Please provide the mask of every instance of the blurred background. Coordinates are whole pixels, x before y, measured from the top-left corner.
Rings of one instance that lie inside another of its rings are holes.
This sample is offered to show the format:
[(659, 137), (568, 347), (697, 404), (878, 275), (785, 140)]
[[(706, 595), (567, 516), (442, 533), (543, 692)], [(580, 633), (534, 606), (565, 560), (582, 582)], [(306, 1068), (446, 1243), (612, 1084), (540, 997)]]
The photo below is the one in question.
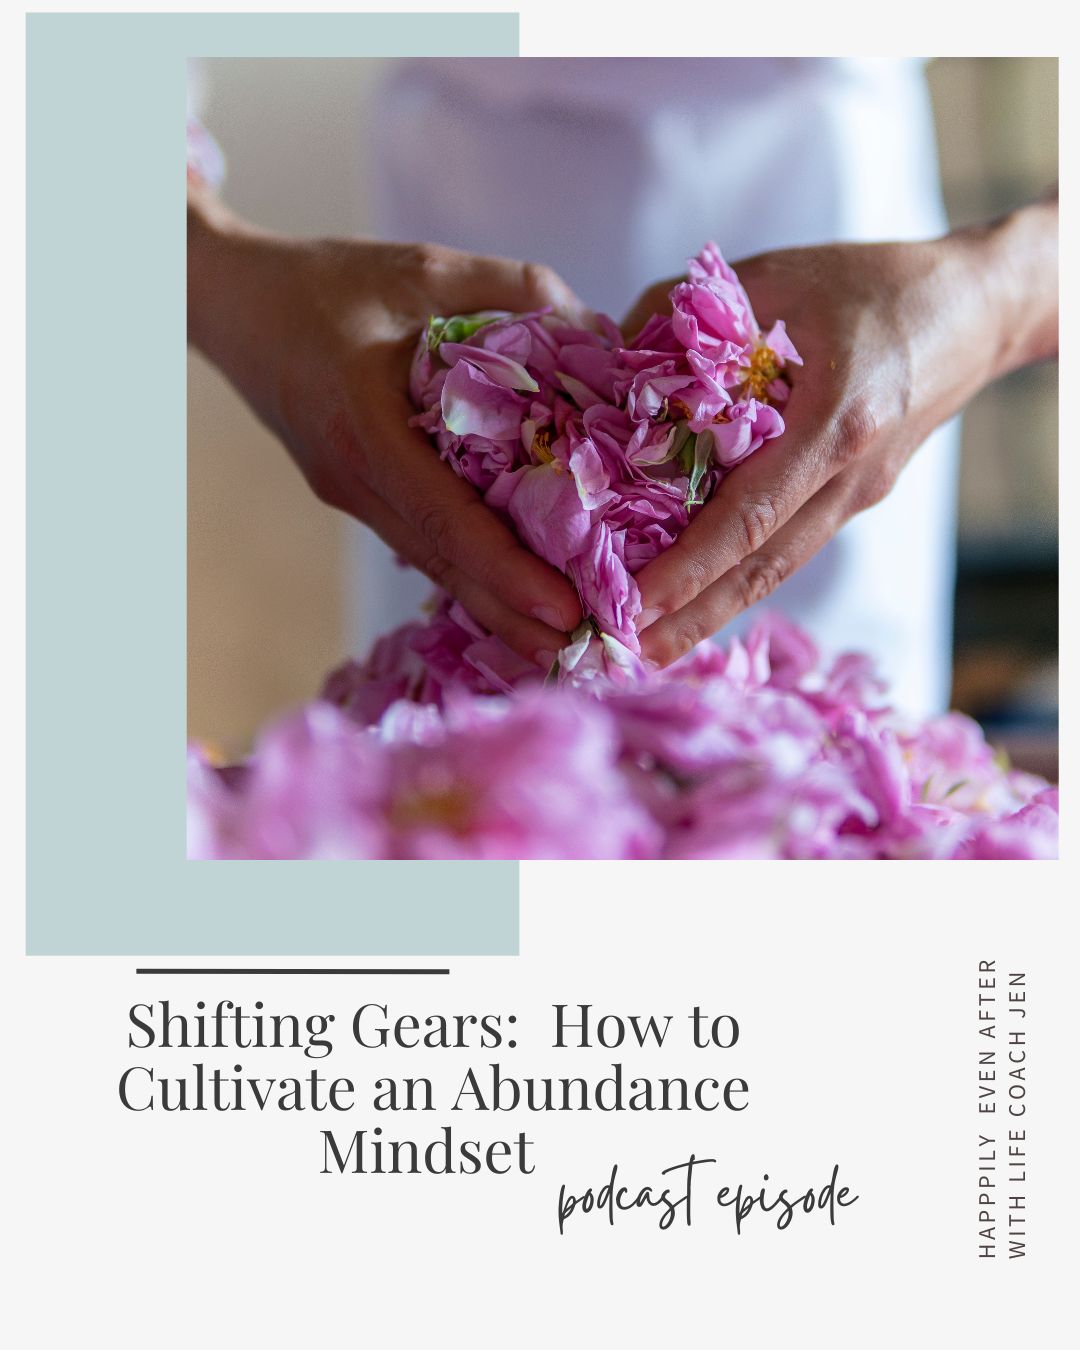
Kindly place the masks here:
[[(350, 522), (316, 502), (283, 450), (207, 363), (191, 352), (188, 373), (188, 734), (234, 757), (244, 753), (262, 722), (316, 692), (326, 671), (353, 652), (352, 614), (363, 598), (346, 593), (355, 550)], [(978, 395), (965, 413), (960, 491), (960, 531), (955, 611), (953, 705), (979, 718), (1017, 764), (1057, 778), (1057, 366), (1049, 364), (1019, 372)], [(229, 167), (225, 196), (234, 209), (266, 226), (301, 235), (363, 233), (373, 228), (364, 190), (368, 168), (357, 127), (365, 125), (386, 63), (380, 60), (226, 60), (203, 61), (195, 83), (202, 83), (201, 115), (222, 146)], [(932, 61), (926, 69), (935, 111), (946, 208), (953, 226), (987, 219), (1044, 192), (1058, 174), (1058, 72), (1055, 58), (951, 58)]]

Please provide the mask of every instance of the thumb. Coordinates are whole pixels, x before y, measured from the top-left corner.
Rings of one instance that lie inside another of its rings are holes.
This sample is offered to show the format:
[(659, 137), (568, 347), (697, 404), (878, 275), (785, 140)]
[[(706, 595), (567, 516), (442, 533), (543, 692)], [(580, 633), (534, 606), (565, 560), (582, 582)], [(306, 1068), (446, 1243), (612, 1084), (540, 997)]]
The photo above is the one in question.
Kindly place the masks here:
[(461, 264), (451, 269), (441, 299), (450, 311), (460, 313), (491, 309), (505, 309), (514, 313), (550, 307), (573, 323), (583, 327), (591, 316), (591, 311), (556, 271), (546, 265), (509, 259), (460, 254)]

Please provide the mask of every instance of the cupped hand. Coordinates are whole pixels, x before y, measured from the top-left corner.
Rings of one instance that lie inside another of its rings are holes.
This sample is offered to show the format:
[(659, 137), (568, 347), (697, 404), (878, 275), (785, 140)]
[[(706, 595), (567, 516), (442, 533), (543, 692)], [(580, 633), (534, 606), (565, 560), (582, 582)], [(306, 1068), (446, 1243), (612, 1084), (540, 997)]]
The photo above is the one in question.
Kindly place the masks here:
[(425, 433), (409, 428), (408, 371), (415, 344), (429, 317), (491, 309), (524, 311), (550, 305), (577, 318), (582, 307), (562, 281), (547, 268), (426, 245), (402, 245), (365, 241), (297, 241), (257, 231), (237, 221), (215, 202), (197, 202), (189, 211), (189, 327), (191, 340), (226, 373), (264, 422), (280, 437), (319, 498), (368, 524), (399, 554), (458, 599), (477, 621), (503, 638), (520, 655), (547, 667), (582, 615), (576, 595), (568, 580), (521, 545), (472, 488), (442, 462)]
[[(805, 364), (793, 372), (793, 390), (784, 411), (786, 433), (734, 468), (675, 543), (640, 572), (642, 656), (666, 666), (768, 594), (825, 545), (849, 518), (883, 500), (916, 447), (994, 374), (1000, 351), (975, 257), (975, 240), (953, 236), (923, 243), (824, 246), (767, 253), (736, 265), (763, 331), (781, 317)], [(649, 314), (663, 307), (669, 281), (648, 290), (623, 323), (629, 337)]]

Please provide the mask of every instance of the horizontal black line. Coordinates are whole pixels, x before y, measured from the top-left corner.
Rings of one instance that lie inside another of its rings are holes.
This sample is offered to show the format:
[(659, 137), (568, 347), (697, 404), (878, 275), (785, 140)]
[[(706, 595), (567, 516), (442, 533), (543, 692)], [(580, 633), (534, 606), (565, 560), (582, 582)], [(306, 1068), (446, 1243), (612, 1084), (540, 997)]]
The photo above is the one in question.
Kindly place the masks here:
[(322, 967), (306, 968), (257, 968), (249, 967), (227, 968), (218, 967), (192, 968), (165, 967), (161, 968), (136, 968), (136, 974), (141, 975), (362, 975), (366, 976), (385, 975), (405, 976), (420, 975), (449, 975), (450, 971), (446, 968), (326, 968)]

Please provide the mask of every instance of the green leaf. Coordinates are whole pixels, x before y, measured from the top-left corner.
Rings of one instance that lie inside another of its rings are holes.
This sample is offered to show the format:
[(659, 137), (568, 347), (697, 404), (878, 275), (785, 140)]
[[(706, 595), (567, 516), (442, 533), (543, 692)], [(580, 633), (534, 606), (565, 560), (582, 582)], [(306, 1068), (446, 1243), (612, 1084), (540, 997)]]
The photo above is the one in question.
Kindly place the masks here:
[(443, 341), (456, 342), (463, 342), (480, 330), (503, 316), (501, 312), (488, 311), (467, 315), (461, 315), (445, 317), (433, 316), (429, 319), (426, 339), (429, 350), (435, 351)]
[(701, 484), (711, 461), (713, 448), (713, 437), (704, 433), (691, 436), (681, 448), (678, 454), (679, 462), (688, 478), (686, 503), (688, 507), (702, 504), (703, 498), (700, 494)]
[[(693, 436), (687, 423), (681, 422), (675, 427), (671, 445), (667, 453), (659, 463), (665, 463), (678, 457), (683, 464), (683, 452), (690, 446)], [(689, 474), (691, 468), (687, 467), (686, 471)]]

